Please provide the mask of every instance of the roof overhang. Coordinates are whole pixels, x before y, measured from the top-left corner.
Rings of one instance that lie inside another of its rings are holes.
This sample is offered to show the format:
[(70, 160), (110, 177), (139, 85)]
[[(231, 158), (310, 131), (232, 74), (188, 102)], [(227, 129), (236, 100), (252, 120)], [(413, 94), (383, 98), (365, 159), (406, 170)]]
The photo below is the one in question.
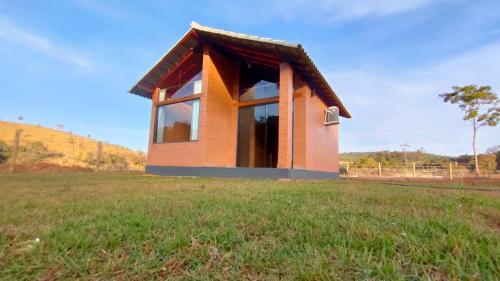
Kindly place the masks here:
[(259, 63), (266, 64), (273, 64), (277, 62), (289, 62), (292, 66), (308, 84), (316, 95), (320, 97), (327, 106), (338, 106), (340, 115), (346, 118), (350, 118), (351, 116), (334, 91), (312, 61), (306, 52), (300, 44), (292, 44), (281, 40), (277, 40), (221, 30), (199, 25), (193, 21), (190, 29), (128, 92), (148, 98), (151, 98), (152, 93), (164, 76), (174, 69), (187, 56), (197, 47), (201, 44), (205, 43), (223, 48), (225, 51), (237, 54), (241, 59), (255, 60)]

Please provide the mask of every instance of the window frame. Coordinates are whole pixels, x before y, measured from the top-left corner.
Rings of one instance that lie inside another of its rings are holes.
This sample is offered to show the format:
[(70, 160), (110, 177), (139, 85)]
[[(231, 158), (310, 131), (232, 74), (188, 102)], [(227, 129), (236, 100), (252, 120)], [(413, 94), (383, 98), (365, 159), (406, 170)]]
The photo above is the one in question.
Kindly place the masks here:
[[(155, 112), (154, 110), (155, 117), (153, 130), (154, 130), (152, 143), (155, 145), (162, 145), (176, 143), (191, 143), (199, 141), (199, 129), (201, 106), (201, 99), (202, 93), (179, 98), (175, 98), (171, 99), (167, 98), (166, 100), (159, 102), (159, 87), (155, 96), (154, 102)], [(198, 126), (197, 131), (197, 136), (196, 140), (176, 141), (161, 142), (157, 142), (158, 119), (158, 115), (159, 109), (162, 106), (175, 104), (190, 101), (199, 100)]]
[(183, 102), (192, 100), (196, 99), (200, 99), (202, 94), (196, 94), (188, 96), (177, 98), (168, 98), (163, 101), (158, 101), (160, 100), (156, 99), (155, 104), (156, 107)]

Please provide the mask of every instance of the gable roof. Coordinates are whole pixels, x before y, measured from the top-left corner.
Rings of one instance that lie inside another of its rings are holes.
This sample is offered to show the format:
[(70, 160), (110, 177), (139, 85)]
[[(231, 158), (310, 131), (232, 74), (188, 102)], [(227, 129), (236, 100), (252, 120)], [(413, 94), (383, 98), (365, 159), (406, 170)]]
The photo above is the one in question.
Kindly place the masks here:
[(351, 116), (334, 91), (312, 61), (306, 52), (300, 44), (293, 44), (285, 41), (259, 37), (217, 29), (200, 25), (196, 22), (192, 22), (191, 27), (179, 41), (128, 91), (131, 93), (145, 97), (150, 98), (155, 87), (162, 77), (173, 69), (186, 58), (190, 52), (204, 42), (225, 48), (230, 52), (237, 51), (242, 59), (256, 59), (256, 54), (266, 55), (261, 60), (272, 62), (278, 61), (289, 62), (293, 67), (309, 85), (314, 92), (329, 106), (338, 106), (340, 115), (347, 118)]

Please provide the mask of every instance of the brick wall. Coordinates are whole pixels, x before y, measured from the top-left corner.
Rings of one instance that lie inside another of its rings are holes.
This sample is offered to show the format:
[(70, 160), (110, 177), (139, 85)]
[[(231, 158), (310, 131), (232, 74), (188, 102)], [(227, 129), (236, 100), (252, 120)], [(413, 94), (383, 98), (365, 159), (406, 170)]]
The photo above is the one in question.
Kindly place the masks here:
[(307, 106), (306, 95), (307, 88), (306, 84), (296, 85), (296, 90), (294, 94), (294, 129), (293, 134), (294, 138), (293, 149), (294, 153), (293, 158), (293, 164), (294, 168), (301, 169), (306, 169), (306, 143), (307, 139), (306, 132), (306, 104)]
[(306, 170), (312, 170), (338, 172), (338, 125), (326, 126), (324, 124), (324, 110), (326, 109), (326, 105), (315, 95), (307, 95), (307, 109), (306, 118), (307, 126), (306, 165)]
[(218, 53), (213, 49), (207, 47), (204, 51), (203, 69), (207, 74), (207, 96), (205, 125), (206, 129), (204, 143), (204, 164), (207, 166), (221, 166), (234, 167), (236, 163), (236, 148), (237, 128), (237, 111), (234, 115), (234, 109), (237, 109), (237, 104), (233, 104), (233, 84), (235, 81), (234, 75), (237, 66), (232, 62)]
[(299, 80), (301, 79), (296, 77), (294, 97), (294, 157), (293, 161), (295, 169), (301, 169), (334, 172), (338, 172), (338, 125), (328, 126), (324, 126), (324, 111), (327, 107), (317, 96), (313, 95), (308, 85)]
[(277, 168), (291, 168), (292, 162), (292, 130), (293, 86), (293, 71), (291, 65), (287, 63), (280, 63), (279, 94), (279, 133), (278, 156)]

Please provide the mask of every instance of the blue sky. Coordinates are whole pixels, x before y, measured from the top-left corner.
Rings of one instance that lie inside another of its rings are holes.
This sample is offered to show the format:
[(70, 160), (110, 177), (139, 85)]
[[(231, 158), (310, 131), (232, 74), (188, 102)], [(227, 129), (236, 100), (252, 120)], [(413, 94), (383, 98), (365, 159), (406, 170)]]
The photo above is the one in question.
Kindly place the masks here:
[[(456, 107), (442, 103), (437, 95), (449, 90), (451, 86), (474, 83), (491, 85), (496, 93), (500, 93), (500, 1), (430, 0), (368, 0), (350, 1), (328, 0), (232, 1), (108, 1), (88, 0), (16, 1), (0, 0), (0, 120), (13, 120), (22, 115), (26, 122), (51, 127), (61, 123), (68, 131), (146, 151), (150, 116), (150, 100), (125, 93), (187, 30), (191, 21), (218, 28), (301, 43), (305, 48), (353, 115), (353, 119), (343, 119), (340, 129), (340, 151), (400, 150), (400, 144), (408, 143), (412, 149), (423, 148), (429, 152), (451, 155), (471, 153), (471, 129), (469, 124), (461, 120), (462, 113)], [(482, 153), (489, 147), (500, 144), (500, 127), (479, 129), (479, 149)]]

